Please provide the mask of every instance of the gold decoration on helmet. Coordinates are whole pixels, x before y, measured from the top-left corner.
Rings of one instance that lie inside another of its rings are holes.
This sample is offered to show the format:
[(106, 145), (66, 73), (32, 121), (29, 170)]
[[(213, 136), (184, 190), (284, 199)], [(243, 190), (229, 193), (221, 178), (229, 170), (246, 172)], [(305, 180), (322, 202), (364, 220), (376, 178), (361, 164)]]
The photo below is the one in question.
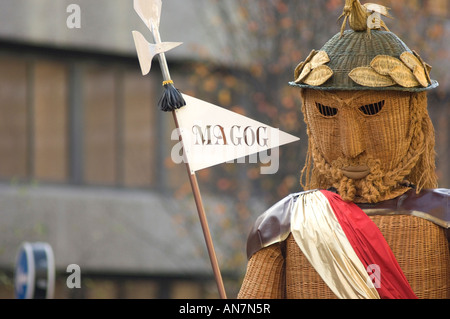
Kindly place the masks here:
[(384, 28), (387, 32), (389, 30), (385, 23), (381, 19), (381, 15), (392, 18), (389, 13), (389, 8), (384, 6), (372, 3), (367, 3), (362, 5), (359, 0), (346, 0), (343, 12), (338, 20), (344, 18), (341, 28), (341, 37), (343, 36), (346, 25), (348, 20), (349, 25), (353, 30), (358, 31), (366, 31), (370, 38), (370, 30), (375, 29), (379, 29)]
[(317, 54), (318, 51), (313, 49), (305, 60), (299, 63), (295, 69), (294, 74), (294, 79), (298, 80), (299, 77), (304, 67), (307, 63), (311, 61), (312, 57)]
[(413, 53), (405, 52), (401, 54), (400, 58), (413, 72), (420, 84), (425, 87), (428, 86), (428, 83), (431, 83), (430, 73), (431, 69), (431, 66), (424, 62), (420, 56), (413, 50)]
[(399, 60), (394, 57), (385, 55), (379, 55), (374, 58), (370, 64), (371, 67), (377, 72), (382, 75), (389, 75), (392, 71), (394, 69), (403, 65), (402, 61)]
[(391, 56), (383, 55), (378, 55), (371, 61), (370, 66), (364, 67), (358, 67), (354, 69), (349, 73), (349, 77), (358, 84), (368, 87), (388, 87), (397, 84), (405, 88), (420, 87), (418, 86), (427, 87), (431, 84), (431, 80), (429, 74), (431, 67), (423, 61), (417, 53), (413, 51), (413, 53), (406, 51), (401, 54), (400, 59)]
[(312, 86), (318, 86), (324, 83), (333, 75), (333, 71), (328, 66), (324, 65), (320, 65), (312, 70), (309, 74), (303, 81), (305, 83)]
[(420, 86), (420, 84), (412, 72), (408, 67), (404, 65), (400, 65), (392, 70), (389, 75), (396, 83), (404, 87), (410, 88)]
[(304, 83), (313, 86), (319, 86), (326, 82), (333, 74), (333, 71), (328, 66), (324, 65), (330, 61), (327, 53), (323, 51), (312, 50), (306, 60), (299, 63), (295, 70), (294, 75), (295, 79), (295, 83)]
[(396, 84), (396, 82), (390, 77), (386, 75), (381, 74), (377, 72), (371, 67), (359, 67), (354, 69), (349, 73), (349, 77), (355, 82), (363, 86), (378, 87), (388, 87)]

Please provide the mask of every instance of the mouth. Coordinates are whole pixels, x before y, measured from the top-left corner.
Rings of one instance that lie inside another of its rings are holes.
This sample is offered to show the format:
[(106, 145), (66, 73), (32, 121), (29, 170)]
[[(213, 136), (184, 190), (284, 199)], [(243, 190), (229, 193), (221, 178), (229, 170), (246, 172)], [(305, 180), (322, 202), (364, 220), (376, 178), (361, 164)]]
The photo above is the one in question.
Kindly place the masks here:
[(370, 172), (370, 171), (369, 167), (365, 165), (360, 165), (362, 166), (350, 166), (342, 168), (341, 170), (344, 176), (349, 177), (347, 178), (358, 180), (356, 179), (361, 179), (367, 176)]

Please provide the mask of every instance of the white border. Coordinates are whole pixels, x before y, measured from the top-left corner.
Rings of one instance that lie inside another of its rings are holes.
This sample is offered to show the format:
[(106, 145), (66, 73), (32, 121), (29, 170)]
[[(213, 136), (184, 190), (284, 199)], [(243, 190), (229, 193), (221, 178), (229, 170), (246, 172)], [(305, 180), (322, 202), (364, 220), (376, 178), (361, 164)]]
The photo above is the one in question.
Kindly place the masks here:
[[(24, 242), (21, 246), (18, 253), (16, 260), (15, 281), (16, 279), (20, 257), (23, 250), (25, 253), (27, 264), (27, 284), (25, 296), (24, 295), (25, 299), (31, 299), (34, 293), (35, 269), (35, 265), (32, 246), (29, 242)], [(14, 284), (16, 285), (16, 281)]]
[(53, 251), (50, 245), (46, 243), (42, 243), (44, 249), (47, 257), (47, 286), (46, 299), (51, 299), (54, 297), (55, 275), (55, 263)]

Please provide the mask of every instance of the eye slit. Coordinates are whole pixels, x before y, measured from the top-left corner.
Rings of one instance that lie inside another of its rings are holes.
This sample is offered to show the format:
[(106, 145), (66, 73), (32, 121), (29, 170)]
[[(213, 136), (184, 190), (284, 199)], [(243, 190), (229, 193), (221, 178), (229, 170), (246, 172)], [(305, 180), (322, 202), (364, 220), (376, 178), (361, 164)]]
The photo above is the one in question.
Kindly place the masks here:
[(382, 101), (375, 103), (362, 106), (358, 109), (362, 112), (367, 115), (374, 115), (380, 112), (383, 107), (385, 103), (384, 99), (383, 101)]
[(316, 106), (320, 113), (325, 116), (327, 117), (331, 117), (336, 115), (338, 111), (337, 108), (335, 108), (321, 104), (316, 102)]

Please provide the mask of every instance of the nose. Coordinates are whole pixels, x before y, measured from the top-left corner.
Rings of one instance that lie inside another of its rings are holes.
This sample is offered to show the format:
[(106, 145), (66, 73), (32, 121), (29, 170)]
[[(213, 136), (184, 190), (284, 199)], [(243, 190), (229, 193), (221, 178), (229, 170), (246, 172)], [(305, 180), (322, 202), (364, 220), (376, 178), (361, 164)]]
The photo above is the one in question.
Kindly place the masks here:
[(362, 124), (353, 113), (352, 110), (342, 110), (339, 120), (340, 124), (340, 128), (341, 146), (343, 154), (347, 157), (351, 158), (355, 158), (359, 155), (364, 151), (364, 142), (363, 142), (361, 126)]

